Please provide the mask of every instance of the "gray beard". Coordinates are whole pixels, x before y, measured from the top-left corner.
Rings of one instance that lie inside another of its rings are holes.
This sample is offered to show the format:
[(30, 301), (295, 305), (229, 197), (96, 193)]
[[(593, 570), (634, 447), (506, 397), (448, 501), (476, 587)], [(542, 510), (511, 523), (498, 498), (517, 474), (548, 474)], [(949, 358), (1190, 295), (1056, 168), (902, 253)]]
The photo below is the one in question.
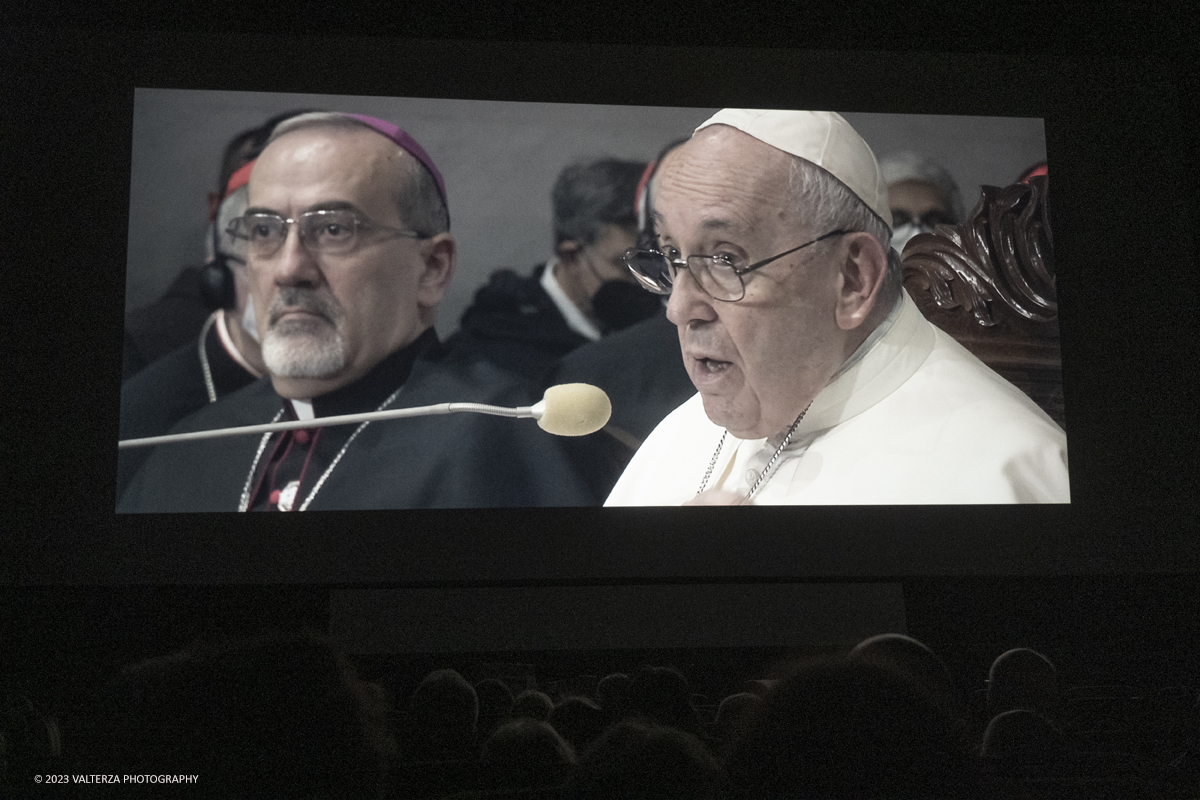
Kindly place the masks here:
[(335, 375), (344, 368), (346, 360), (342, 335), (336, 330), (322, 326), (315, 330), (313, 325), (303, 322), (283, 321), (268, 330), (262, 344), (262, 357), (269, 372), (274, 376), (292, 379), (323, 378)]

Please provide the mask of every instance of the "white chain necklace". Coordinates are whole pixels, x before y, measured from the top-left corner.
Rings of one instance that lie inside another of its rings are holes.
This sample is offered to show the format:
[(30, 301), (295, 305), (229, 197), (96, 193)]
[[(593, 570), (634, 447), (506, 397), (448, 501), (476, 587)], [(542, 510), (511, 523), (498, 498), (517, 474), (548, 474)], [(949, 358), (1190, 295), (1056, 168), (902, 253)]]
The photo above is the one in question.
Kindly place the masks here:
[(218, 398), (206, 350), (206, 340), (210, 330), (216, 321), (218, 311), (209, 316), (201, 331), (198, 344), (198, 353), (207, 395), (210, 403), (215, 403)]
[[(747, 494), (746, 499), (749, 500), (766, 480), (772, 469), (782, 452), (790, 442), (796, 429), (811, 406), (811, 401), (809, 406), (805, 408), (791, 425), (771, 458), (761, 472)], [(725, 440), (728, 434), (728, 430), (724, 431), (696, 494), (701, 494), (706, 488), (721, 452)]]
[[(332, 472), (336, 467), (355, 438), (370, 424), (369, 420), (361, 423), (343, 445), (330, 464), (319, 478), (301, 505), (298, 510), (305, 512)], [(259, 462), (273, 433), (269, 432), (263, 435), (258, 449), (249, 471), (240, 500), (238, 511), (244, 512), (248, 511), (251, 490), (254, 477)], [(402, 390), (401, 386), (380, 404), (375, 410), (382, 411), (395, 400)], [(272, 420), (272, 423), (279, 421), (284, 412), (282, 408)]]

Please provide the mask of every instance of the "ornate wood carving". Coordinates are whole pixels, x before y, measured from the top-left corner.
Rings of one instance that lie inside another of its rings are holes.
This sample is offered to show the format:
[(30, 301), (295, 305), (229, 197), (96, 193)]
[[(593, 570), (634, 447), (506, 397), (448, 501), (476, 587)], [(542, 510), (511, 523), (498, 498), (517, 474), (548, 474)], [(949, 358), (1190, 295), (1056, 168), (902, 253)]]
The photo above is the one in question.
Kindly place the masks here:
[(904, 284), (926, 317), (999, 373), (1031, 396), (1057, 423), (1065, 427), (1053, 246), (1047, 199), (1048, 179), (1040, 175), (1028, 183), (1003, 187), (981, 186), (981, 198), (962, 225), (938, 225), (933, 233), (918, 234), (909, 241), (902, 253)]

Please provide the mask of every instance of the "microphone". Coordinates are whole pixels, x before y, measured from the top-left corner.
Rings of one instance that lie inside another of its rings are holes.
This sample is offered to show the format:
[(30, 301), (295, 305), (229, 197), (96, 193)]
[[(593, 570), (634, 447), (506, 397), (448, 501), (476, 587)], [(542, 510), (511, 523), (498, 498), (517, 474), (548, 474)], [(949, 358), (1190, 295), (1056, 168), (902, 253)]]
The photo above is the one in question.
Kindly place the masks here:
[(581, 383), (571, 383), (548, 387), (542, 400), (530, 408), (530, 416), (536, 419), (539, 427), (550, 433), (561, 436), (582, 436), (598, 431), (606, 425), (610, 418), (612, 409), (610, 400), (604, 391), (593, 385)]
[(460, 412), (479, 413), (512, 418), (533, 418), (544, 431), (561, 436), (582, 436), (598, 431), (606, 425), (611, 415), (611, 402), (603, 390), (589, 384), (576, 383), (553, 386), (547, 389), (542, 400), (532, 406), (512, 408), (473, 403), (445, 403), (426, 406), (333, 416), (308, 420), (298, 420), (122, 440), (118, 442), (118, 448), (123, 449), (239, 435), (243, 435), (403, 418), (438, 415)]

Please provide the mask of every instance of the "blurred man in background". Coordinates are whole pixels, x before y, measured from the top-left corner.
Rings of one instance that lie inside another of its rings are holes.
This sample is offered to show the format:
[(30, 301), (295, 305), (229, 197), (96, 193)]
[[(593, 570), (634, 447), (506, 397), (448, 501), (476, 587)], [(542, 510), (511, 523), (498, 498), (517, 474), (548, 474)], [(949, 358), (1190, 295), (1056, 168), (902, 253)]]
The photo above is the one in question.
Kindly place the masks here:
[(912, 152), (900, 152), (880, 159), (879, 165), (888, 188), (888, 201), (893, 219), (892, 247), (902, 254), (906, 242), (916, 234), (932, 232), (937, 224), (959, 224), (964, 218), (963, 202), (957, 184), (945, 168), (929, 159)]
[(461, 330), (449, 344), (474, 349), (499, 366), (529, 378), (540, 379), (563, 356), (582, 345), (648, 317), (660, 308), (656, 300), (640, 291), (622, 261), (623, 254), (636, 243), (635, 191), (646, 164), (610, 158), (568, 166), (557, 178), (552, 193), (555, 244), (553, 257), (525, 277), (506, 269), (493, 274), (461, 318)]
[[(265, 374), (252, 305), (249, 301), (245, 240), (233, 236), (227, 229), (246, 209), (251, 161), (232, 175), (212, 227), (214, 255), (203, 270), (220, 270), (230, 296), (222, 299), (223, 305), (210, 314), (197, 337), (147, 366), (122, 384), (119, 433), (122, 440), (162, 435), (191, 413), (254, 382)], [(121, 495), (149, 452), (149, 448), (123, 450), (118, 461), (117, 498)]]
[(194, 339), (215, 309), (235, 306), (235, 276), (227, 263), (229, 244), (220, 240), (224, 232), (216, 221), (222, 204), (229, 197), (231, 177), (258, 156), (277, 123), (307, 111), (295, 110), (274, 116), (258, 126), (241, 132), (227, 144), (223, 153), (217, 191), (208, 194), (208, 225), (205, 237), (205, 261), (202, 267), (185, 267), (158, 301), (128, 313), (125, 321), (122, 380), (126, 381), (150, 364)]
[[(645, 319), (599, 340), (586, 344), (564, 357), (553, 370), (547, 383), (583, 382), (599, 386), (609, 395), (613, 405), (613, 414), (605, 430), (625, 445), (631, 455), (660, 421), (695, 392), (680, 356), (676, 327), (665, 317), (665, 303), (649, 294), (659, 307)], [(658, 166), (668, 153), (688, 140), (680, 139), (666, 146), (646, 167), (638, 185), (637, 200), (638, 246), (654, 246), (657, 235), (651, 213), (654, 177)]]

